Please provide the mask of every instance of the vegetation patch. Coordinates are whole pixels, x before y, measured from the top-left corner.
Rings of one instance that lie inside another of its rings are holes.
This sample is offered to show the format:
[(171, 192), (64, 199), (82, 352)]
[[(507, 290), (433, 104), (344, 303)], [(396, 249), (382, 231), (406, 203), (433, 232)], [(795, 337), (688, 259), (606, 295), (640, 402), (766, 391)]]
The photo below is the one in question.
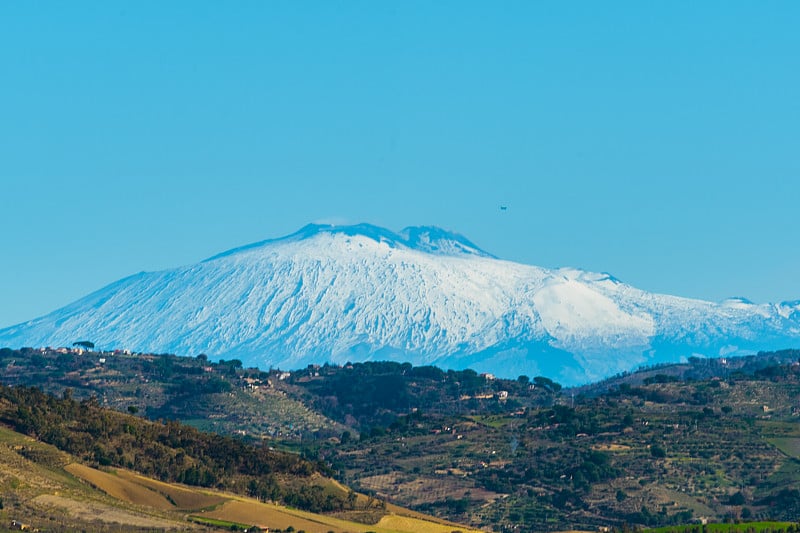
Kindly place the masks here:
[(759, 522), (722, 523), (694, 524), (666, 527), (643, 529), (640, 533), (794, 533), (800, 530), (800, 525), (793, 522), (760, 521)]
[(513, 424), (516, 419), (512, 417), (497, 415), (476, 415), (468, 417), (468, 418), (482, 425), (493, 428), (501, 428), (509, 424)]
[(237, 530), (244, 531), (250, 528), (252, 524), (251, 525), (230, 521), (194, 515), (189, 515), (188, 520), (196, 523), (235, 531)]
[(800, 459), (800, 437), (774, 437), (767, 440), (788, 456), (798, 459)]

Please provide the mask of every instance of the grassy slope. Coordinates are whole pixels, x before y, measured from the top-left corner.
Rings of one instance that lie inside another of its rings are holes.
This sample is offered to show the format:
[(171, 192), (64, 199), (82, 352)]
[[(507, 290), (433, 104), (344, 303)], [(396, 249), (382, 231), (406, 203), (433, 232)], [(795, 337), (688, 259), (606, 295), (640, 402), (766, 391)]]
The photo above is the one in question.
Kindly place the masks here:
[(187, 529), (181, 518), (155, 509), (147, 510), (137, 506), (124, 504), (83, 482), (66, 470), (72, 458), (54, 448), (0, 426), (0, 491), (3, 501), (3, 508), (0, 512), (0, 524), (4, 526), (15, 520), (30, 524), (34, 527), (54, 531), (64, 531), (80, 529), (90, 526), (93, 531), (119, 530), (126, 531), (136, 531), (146, 528), (170, 529), (175, 528)]
[(769, 533), (789, 528), (796, 525), (791, 522), (748, 522), (744, 523), (711, 523), (704, 526), (700, 525), (655, 528), (643, 530), (642, 533), (744, 533), (748, 532), (759, 533)]
[(391, 513), (385, 516), (376, 524), (372, 525), (355, 523), (333, 517), (295, 510), (242, 498), (237, 498), (212, 511), (206, 512), (203, 516), (234, 522), (256, 524), (285, 529), (289, 526), (305, 530), (309, 533), (325, 533), (329, 531), (359, 533), (373, 531), (377, 533), (400, 533), (404, 532), (433, 533), (450, 533), (456, 529), (465, 532), (475, 532), (475, 530), (442, 522), (431, 518), (427, 520), (404, 514)]
[(75, 462), (72, 457), (50, 446), (0, 426), (0, 491), (3, 495), (3, 509), (0, 513), (0, 523), (5, 524), (17, 519), (38, 528), (57, 531), (90, 528), (94, 531), (157, 529), (205, 530), (205, 526), (188, 521), (188, 515), (220, 519), (225, 522), (285, 529), (290, 526), (312, 533), (345, 532), (409, 533), (414, 532), (448, 533), (454, 530), (473, 531), (395, 507), (376, 525), (365, 525), (333, 517), (300, 511), (226, 493), (160, 482), (122, 469), (98, 470)]

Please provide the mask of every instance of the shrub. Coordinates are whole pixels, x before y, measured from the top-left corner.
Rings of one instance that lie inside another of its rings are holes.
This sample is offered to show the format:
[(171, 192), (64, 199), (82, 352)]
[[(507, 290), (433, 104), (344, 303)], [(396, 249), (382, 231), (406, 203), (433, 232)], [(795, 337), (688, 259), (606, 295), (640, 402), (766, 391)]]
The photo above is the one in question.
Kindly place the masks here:
[(657, 445), (652, 445), (654, 446), (651, 446), (650, 450), (652, 457), (657, 458), (665, 458), (666, 456), (666, 452), (662, 447)]

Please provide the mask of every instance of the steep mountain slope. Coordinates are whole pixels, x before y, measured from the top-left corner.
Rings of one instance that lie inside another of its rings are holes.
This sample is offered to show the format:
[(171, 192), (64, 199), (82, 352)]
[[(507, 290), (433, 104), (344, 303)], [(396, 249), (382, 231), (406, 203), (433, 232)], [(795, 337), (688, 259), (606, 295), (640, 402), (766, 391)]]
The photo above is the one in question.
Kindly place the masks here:
[(0, 331), (0, 346), (63, 345), (89, 338), (100, 347), (115, 348), (242, 359), (246, 364), (295, 368), (312, 363), (386, 359), (486, 371), (505, 376), (544, 374), (567, 383), (583, 382), (649, 363), (665, 361), (695, 354), (716, 355), (800, 344), (800, 302), (756, 305), (740, 299), (717, 303), (646, 293), (606, 275), (571, 269), (552, 270), (495, 259), (462, 236), (431, 227), (409, 228), (399, 234), (363, 223), (355, 226), (310, 225), (289, 236), (233, 249), (197, 264), (159, 272), (140, 273), (117, 282), (44, 317)]

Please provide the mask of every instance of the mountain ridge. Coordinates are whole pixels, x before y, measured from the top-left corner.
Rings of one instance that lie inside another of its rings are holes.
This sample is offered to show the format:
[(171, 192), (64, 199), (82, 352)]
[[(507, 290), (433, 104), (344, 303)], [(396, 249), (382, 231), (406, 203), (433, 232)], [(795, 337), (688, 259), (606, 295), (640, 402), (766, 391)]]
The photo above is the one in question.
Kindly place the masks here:
[(206, 259), (202, 262), (211, 261), (249, 251), (254, 251), (267, 245), (283, 242), (288, 242), (304, 240), (320, 234), (340, 234), (352, 237), (357, 235), (369, 237), (377, 242), (386, 242), (396, 246), (401, 245), (413, 249), (446, 255), (459, 255), (458, 252), (488, 257), (495, 257), (477, 246), (462, 235), (434, 226), (409, 226), (396, 233), (381, 227), (366, 223), (350, 225), (318, 224), (312, 223), (305, 226), (296, 232), (283, 237), (264, 240), (234, 248)]
[(143, 351), (238, 358), (254, 366), (292, 368), (323, 362), (339, 363), (383, 359), (483, 371), (501, 375), (547, 375), (568, 384), (587, 382), (646, 364), (674, 361), (691, 356), (715, 356), (789, 347), (800, 344), (800, 301), (757, 305), (739, 298), (720, 303), (649, 293), (624, 283), (610, 275), (571, 268), (549, 269), (497, 259), (461, 235), (430, 226), (412, 227), (397, 233), (367, 223), (353, 226), (309, 225), (288, 236), (234, 248), (199, 263), (156, 272), (134, 274), (40, 318), (0, 330), (0, 345), (65, 345), (86, 337), (101, 345)]

